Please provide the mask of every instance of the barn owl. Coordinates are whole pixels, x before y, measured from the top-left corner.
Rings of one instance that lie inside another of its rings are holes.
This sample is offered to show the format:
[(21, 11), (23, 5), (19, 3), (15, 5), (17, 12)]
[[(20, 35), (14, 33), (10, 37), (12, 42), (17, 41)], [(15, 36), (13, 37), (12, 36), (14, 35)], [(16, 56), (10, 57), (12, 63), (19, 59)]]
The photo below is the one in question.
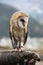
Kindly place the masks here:
[(28, 34), (28, 20), (29, 16), (25, 13), (20, 11), (13, 13), (13, 15), (11, 16), (9, 29), (10, 38), (12, 42), (12, 45), (14, 49), (17, 48), (23, 49), (24, 46), (26, 42)]

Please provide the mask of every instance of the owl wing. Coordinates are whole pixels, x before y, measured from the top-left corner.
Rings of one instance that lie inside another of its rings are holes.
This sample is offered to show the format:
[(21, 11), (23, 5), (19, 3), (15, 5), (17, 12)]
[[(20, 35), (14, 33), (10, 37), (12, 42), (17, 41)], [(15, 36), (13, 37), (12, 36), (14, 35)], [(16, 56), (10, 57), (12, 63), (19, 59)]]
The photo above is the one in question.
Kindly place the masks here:
[(24, 45), (26, 43), (28, 34), (28, 26), (27, 29), (25, 30), (25, 34)]

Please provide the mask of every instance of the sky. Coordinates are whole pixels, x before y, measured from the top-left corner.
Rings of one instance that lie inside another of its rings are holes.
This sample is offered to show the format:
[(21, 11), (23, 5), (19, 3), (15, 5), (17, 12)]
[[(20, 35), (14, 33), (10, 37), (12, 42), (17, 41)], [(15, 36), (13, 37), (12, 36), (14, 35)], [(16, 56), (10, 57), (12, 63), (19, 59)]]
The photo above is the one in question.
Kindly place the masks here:
[(26, 12), (34, 18), (39, 21), (40, 24), (43, 24), (43, 0), (0, 0), (0, 3), (4, 3), (12, 6), (18, 8), (18, 9)]

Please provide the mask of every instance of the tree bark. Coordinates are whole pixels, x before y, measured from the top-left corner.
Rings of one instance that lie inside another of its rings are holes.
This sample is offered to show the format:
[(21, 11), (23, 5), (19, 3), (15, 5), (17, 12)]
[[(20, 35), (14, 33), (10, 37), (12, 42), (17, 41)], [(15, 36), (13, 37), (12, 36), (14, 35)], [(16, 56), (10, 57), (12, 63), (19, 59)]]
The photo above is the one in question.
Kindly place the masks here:
[(35, 65), (36, 61), (40, 61), (40, 58), (36, 53), (27, 51), (26, 50), (19, 52), (21, 51), (16, 51), (12, 50), (14, 51), (6, 51), (0, 52), (0, 65)]

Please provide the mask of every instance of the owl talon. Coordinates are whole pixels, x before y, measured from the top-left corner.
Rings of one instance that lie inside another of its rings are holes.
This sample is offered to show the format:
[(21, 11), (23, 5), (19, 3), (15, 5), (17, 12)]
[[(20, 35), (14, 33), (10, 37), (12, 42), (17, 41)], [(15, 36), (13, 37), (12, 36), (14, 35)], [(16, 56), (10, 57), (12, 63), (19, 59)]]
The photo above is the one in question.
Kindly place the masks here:
[(21, 51), (24, 51), (24, 49), (25, 48), (21, 47)]
[(18, 50), (21, 52), (21, 49)]
[(13, 49), (16, 51), (17, 51), (17, 48)]
[(22, 45), (21, 48), (20, 47), (19, 51), (24, 51), (24, 47)]
[(24, 48), (22, 47), (18, 49), (20, 52), (24, 50)]

